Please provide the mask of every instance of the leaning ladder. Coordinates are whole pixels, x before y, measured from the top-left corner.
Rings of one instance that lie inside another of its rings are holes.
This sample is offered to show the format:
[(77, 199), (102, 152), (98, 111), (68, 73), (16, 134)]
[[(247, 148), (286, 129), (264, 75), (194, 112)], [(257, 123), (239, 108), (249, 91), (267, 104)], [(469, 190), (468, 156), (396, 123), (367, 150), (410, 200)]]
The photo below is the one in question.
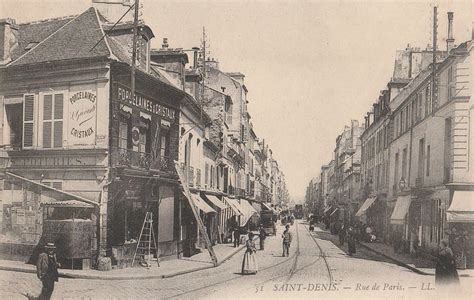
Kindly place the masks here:
[(133, 267), (137, 256), (140, 260), (140, 262), (146, 262), (146, 267), (150, 267), (151, 265), (150, 263), (152, 252), (156, 253), (158, 267), (159, 265), (159, 260), (157, 248), (153, 226), (153, 216), (152, 212), (147, 212), (143, 223), (139, 238), (132, 262)]

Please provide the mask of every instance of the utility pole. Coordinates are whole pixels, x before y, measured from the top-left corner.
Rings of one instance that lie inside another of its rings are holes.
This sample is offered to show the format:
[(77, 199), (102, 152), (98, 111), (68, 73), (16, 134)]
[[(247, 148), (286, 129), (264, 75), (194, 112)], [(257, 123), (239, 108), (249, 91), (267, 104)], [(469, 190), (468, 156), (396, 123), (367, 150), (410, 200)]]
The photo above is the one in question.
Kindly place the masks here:
[(135, 75), (136, 61), (137, 39), (138, 24), (139, 4), (139, 0), (135, 0), (134, 9), (134, 20), (133, 25), (132, 52), (131, 73), (131, 95), (132, 99), (134, 99), (135, 93)]
[(207, 71), (206, 68), (206, 54), (207, 50), (206, 45), (206, 39), (205, 27), (203, 27), (202, 47), (202, 59), (203, 57), (202, 66), (202, 86), (200, 104), (200, 118), (202, 121), (202, 116), (205, 91), (205, 80)]
[(436, 63), (437, 41), (437, 26), (438, 28), (437, 19), (437, 6), (434, 6), (433, 9), (433, 53), (432, 74), (433, 79), (432, 88), (432, 108), (437, 107), (437, 103), (438, 99), (437, 98), (438, 94), (437, 77)]

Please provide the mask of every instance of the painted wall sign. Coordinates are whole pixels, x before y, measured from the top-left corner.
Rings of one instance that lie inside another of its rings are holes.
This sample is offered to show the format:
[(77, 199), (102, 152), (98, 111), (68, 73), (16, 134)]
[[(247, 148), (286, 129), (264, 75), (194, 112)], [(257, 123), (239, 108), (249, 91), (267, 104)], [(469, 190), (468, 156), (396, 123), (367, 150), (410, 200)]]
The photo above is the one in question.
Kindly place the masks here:
[(128, 103), (164, 118), (170, 120), (175, 120), (175, 110), (171, 108), (166, 107), (157, 103), (143, 96), (136, 93), (132, 100), (131, 91), (126, 88), (121, 86), (117, 86), (117, 96), (119, 101), (126, 103)]
[(96, 110), (97, 98), (95, 93), (88, 91), (79, 91), (72, 95), (69, 100), (69, 118), (68, 122), (69, 132), (69, 145), (89, 145), (95, 143), (96, 115)]

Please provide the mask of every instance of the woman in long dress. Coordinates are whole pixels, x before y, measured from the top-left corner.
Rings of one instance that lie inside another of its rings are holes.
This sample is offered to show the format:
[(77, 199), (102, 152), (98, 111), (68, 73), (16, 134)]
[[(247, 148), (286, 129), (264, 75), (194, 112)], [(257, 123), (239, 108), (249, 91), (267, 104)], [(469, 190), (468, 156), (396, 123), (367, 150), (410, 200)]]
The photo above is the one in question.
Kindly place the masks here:
[(248, 235), (248, 239), (246, 242), (246, 252), (245, 252), (242, 265), (242, 269), (241, 273), (244, 274), (256, 274), (258, 270), (258, 268), (256, 258), (256, 247), (255, 243), (253, 239), (254, 235), (251, 231)]
[(443, 240), (441, 243), (441, 248), (438, 255), (438, 260), (435, 273), (435, 281), (436, 285), (440, 285), (453, 284), (459, 283), (459, 279), (456, 267), (456, 264), (452, 250), (449, 247), (447, 241)]

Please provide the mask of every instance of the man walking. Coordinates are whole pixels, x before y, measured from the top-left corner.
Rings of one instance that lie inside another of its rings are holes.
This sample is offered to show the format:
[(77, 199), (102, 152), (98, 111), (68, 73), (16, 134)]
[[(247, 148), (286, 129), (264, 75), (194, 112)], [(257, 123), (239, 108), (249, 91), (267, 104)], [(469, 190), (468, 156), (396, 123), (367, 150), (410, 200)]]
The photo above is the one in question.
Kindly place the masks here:
[(290, 227), (291, 226), (287, 225), (285, 226), (285, 230), (282, 235), (283, 241), (283, 252), (282, 256), (285, 257), (285, 256), (289, 256), (289, 250), (291, 243), (292, 239), (292, 235), (289, 229)]
[(38, 298), (42, 300), (45, 299), (50, 299), (54, 289), (54, 285), (58, 280), (58, 268), (59, 264), (56, 259), (55, 247), (54, 243), (48, 243), (44, 248), (45, 252), (41, 253), (38, 258), (37, 265), (37, 274), (38, 278), (42, 281), (42, 288), (41, 293)]
[(260, 245), (260, 250), (264, 250), (264, 243), (266, 236), (266, 232), (263, 226), (264, 225), (260, 225), (259, 231)]

